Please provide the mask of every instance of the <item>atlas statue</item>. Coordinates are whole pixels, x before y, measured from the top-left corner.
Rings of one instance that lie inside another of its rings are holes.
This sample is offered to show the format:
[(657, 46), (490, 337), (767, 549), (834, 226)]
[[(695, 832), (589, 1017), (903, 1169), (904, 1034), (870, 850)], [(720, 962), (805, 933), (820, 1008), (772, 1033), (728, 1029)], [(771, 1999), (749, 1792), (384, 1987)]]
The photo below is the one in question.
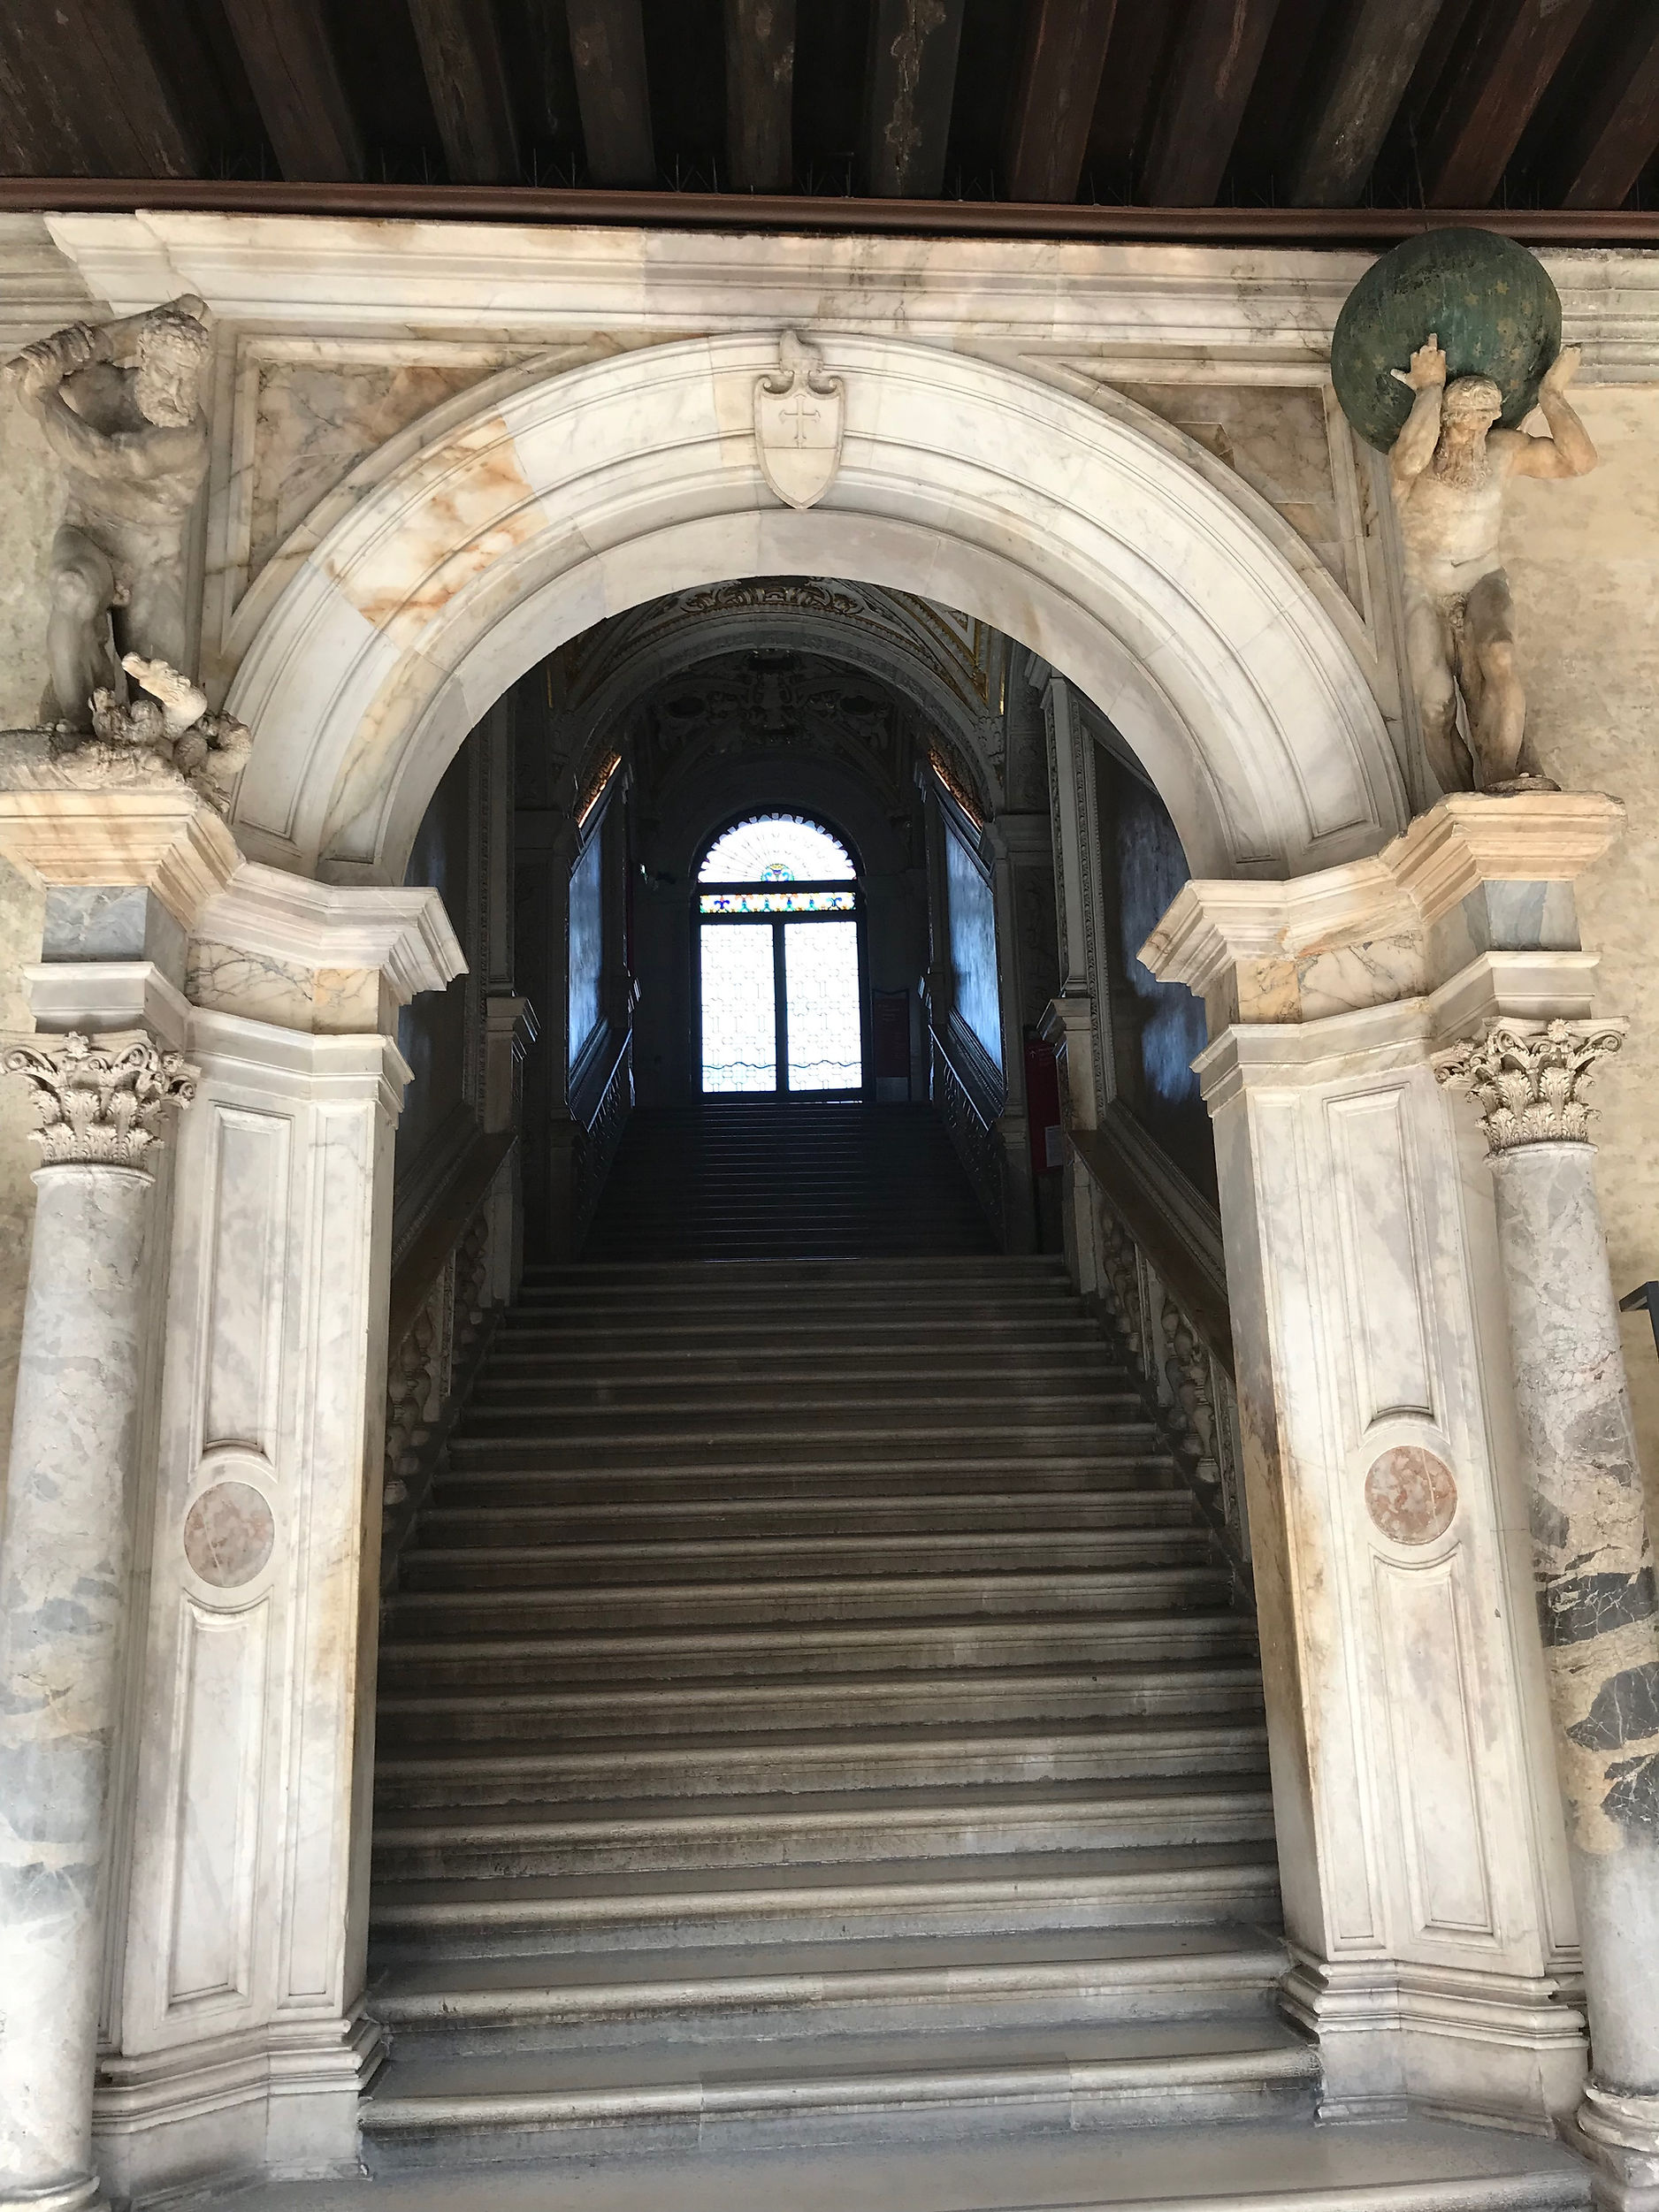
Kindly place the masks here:
[[(1499, 791), (1543, 781), (1526, 745), (1526, 698), (1515, 665), (1512, 600), (1499, 544), (1504, 487), (1514, 476), (1558, 479), (1583, 476), (1596, 466), (1596, 449), (1565, 394), (1580, 358), (1577, 347), (1559, 351), (1541, 380), (1537, 399), (1550, 435), (1496, 427), (1505, 402), (1498, 384), (1479, 374), (1448, 379), (1448, 357), (1433, 333), (1395, 377), (1416, 393), (1410, 413), (1388, 454), (1391, 477), (1404, 550), (1404, 610), (1407, 653), (1428, 761), (1443, 789)], [(1466, 737), (1459, 732), (1457, 708), (1461, 694)]]

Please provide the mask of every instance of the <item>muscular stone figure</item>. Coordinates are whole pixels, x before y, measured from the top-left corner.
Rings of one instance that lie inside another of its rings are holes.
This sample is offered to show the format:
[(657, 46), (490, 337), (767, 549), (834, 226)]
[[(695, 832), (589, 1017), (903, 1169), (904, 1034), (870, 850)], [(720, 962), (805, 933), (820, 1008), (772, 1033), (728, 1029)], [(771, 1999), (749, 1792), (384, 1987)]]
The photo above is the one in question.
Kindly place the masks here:
[[(1586, 474), (1597, 464), (1596, 451), (1564, 393), (1579, 363), (1578, 348), (1562, 351), (1543, 379), (1539, 402), (1552, 435), (1545, 439), (1494, 427), (1502, 409), (1500, 388), (1487, 378), (1470, 376), (1447, 383), (1447, 357), (1433, 333), (1396, 378), (1416, 390), (1416, 401), (1390, 454), (1391, 476), (1404, 546), (1406, 641), (1428, 760), (1443, 789), (1500, 789), (1530, 772), (1525, 748), (1525, 698), (1514, 663), (1511, 598), (1499, 549), (1503, 487), (1512, 475), (1560, 479)], [(1462, 690), (1474, 777), (1456, 724), (1456, 701)]]
[[(123, 655), (164, 665), (164, 683), (185, 665), (187, 642), (184, 537), (187, 521), (209, 465), (209, 429), (198, 404), (198, 385), (209, 344), (203, 301), (188, 295), (164, 307), (102, 327), (78, 324), (27, 347), (8, 370), (66, 472), (69, 500), (52, 547), (49, 660), (59, 719), (79, 732), (92, 730), (95, 691), (126, 699)], [(174, 721), (190, 702), (181, 698)], [(206, 698), (195, 693), (197, 714)]]

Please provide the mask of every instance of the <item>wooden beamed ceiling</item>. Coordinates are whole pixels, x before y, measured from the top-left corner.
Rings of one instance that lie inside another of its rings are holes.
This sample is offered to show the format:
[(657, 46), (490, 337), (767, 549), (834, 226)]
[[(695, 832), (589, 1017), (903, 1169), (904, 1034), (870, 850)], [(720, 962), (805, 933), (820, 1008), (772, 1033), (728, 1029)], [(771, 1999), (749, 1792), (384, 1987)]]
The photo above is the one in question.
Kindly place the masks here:
[(290, 184), (540, 187), (1189, 209), (1612, 210), (1659, 205), (1659, 0), (14, 0), (0, 15), (0, 176), (17, 179), (283, 180)]

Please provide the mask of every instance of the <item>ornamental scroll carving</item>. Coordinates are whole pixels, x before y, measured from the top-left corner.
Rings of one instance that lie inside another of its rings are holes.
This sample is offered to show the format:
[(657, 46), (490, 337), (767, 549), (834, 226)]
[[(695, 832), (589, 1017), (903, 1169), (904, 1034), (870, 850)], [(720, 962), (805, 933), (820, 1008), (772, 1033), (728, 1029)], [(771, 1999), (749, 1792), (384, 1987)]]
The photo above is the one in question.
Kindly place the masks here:
[(104, 1165), (142, 1168), (148, 1149), (162, 1140), (164, 1119), (169, 1109), (192, 1100), (199, 1073), (177, 1053), (164, 1052), (144, 1039), (105, 1049), (76, 1032), (48, 1043), (14, 1048), (4, 1056), (4, 1072), (22, 1076), (32, 1087), (38, 1125), (34, 1134), (42, 1147), (46, 1165)]
[(1467, 1087), (1480, 1113), (1490, 1154), (1497, 1154), (1534, 1142), (1587, 1142), (1589, 1107), (1581, 1088), (1601, 1060), (1621, 1049), (1625, 1026), (1619, 1022), (1575, 1023), (1558, 1018), (1544, 1023), (1500, 1019), (1490, 1022), (1484, 1036), (1437, 1056), (1433, 1070), (1440, 1084)]

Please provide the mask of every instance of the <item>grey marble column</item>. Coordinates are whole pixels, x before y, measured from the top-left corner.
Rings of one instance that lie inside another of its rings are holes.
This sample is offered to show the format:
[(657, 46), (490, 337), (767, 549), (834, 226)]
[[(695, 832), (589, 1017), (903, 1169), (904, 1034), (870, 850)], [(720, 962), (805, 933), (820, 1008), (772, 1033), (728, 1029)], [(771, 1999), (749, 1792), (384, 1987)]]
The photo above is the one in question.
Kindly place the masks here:
[(42, 1145), (0, 1552), (0, 2206), (66, 2212), (100, 2199), (91, 2156), (91, 2116), (102, 1969), (101, 1910), (116, 1683), (130, 1548), (127, 1493), (134, 1465), (146, 1329), (142, 1279), (153, 1178), (144, 1163), (169, 1102), (190, 1095), (193, 1072), (143, 1039), (97, 1046), (73, 1034), (11, 1051), (4, 1064), (34, 1087)]
[(1480, 1107), (1491, 1158), (1523, 1469), (1528, 1486), (1539, 1622), (1545, 1651), (1585, 1968), (1593, 2072), (1577, 2119), (1584, 2147), (1601, 2168), (1599, 2201), (1620, 2208), (1659, 2206), (1659, 1598), (1581, 1085), (1597, 1060), (1620, 1045), (1623, 1025), (1495, 1020), (1482, 1041), (1446, 1056), (1436, 1071), (1443, 1080), (1469, 1083)]

